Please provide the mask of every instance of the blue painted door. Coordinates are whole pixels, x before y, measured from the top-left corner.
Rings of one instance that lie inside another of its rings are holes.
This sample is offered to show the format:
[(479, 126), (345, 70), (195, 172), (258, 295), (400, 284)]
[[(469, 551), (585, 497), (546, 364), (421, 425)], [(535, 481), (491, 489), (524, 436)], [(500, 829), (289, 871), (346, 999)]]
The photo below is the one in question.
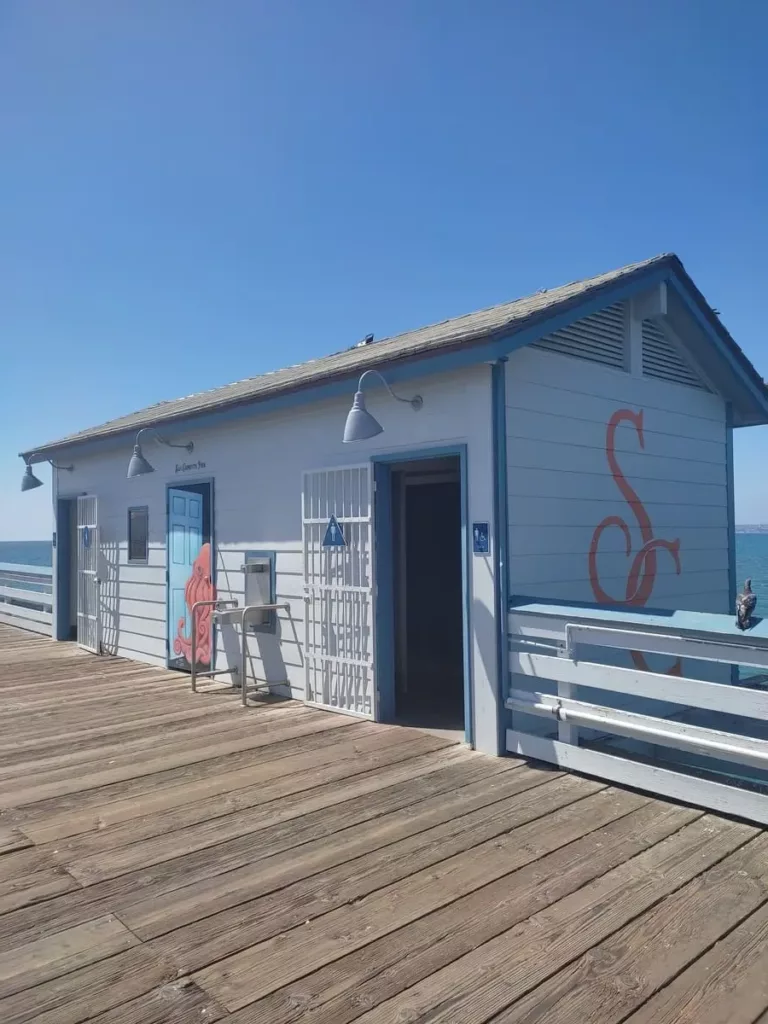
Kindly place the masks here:
[(187, 641), (190, 637), (190, 620), (191, 610), (187, 602), (187, 587), (192, 578), (196, 562), (203, 546), (203, 496), (198, 493), (170, 488), (168, 494), (168, 536), (167, 540), (168, 560), (169, 612), (168, 626), (169, 663), (183, 668), (189, 661)]

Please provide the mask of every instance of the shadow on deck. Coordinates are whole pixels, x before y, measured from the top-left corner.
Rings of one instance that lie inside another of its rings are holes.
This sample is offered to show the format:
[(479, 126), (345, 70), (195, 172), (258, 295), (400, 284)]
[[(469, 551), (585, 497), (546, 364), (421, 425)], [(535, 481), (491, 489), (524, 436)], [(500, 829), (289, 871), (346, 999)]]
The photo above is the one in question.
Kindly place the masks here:
[(188, 678), (118, 659), (100, 658), (0, 625), (0, 977), (0, 1022), (162, 1024), (225, 1020), (243, 1024), (391, 1024), (398, 1021), (497, 1022), (754, 1022), (768, 1009), (768, 837), (757, 827), (516, 759), (494, 759), (467, 751), (447, 737), (314, 711), (292, 702), (243, 708), (229, 690), (214, 701), (189, 692)]

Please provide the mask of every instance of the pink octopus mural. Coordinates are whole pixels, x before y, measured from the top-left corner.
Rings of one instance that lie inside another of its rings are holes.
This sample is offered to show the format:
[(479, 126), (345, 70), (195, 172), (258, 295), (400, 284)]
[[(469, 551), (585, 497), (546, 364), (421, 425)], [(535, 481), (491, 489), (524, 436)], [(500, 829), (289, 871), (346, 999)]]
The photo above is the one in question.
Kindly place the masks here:
[[(185, 586), (185, 600), (188, 618), (191, 626), (192, 606), (199, 601), (216, 599), (216, 591), (212, 581), (211, 568), (211, 543), (204, 543), (192, 565), (192, 572)], [(211, 665), (211, 606), (198, 611), (196, 629), (196, 651), (198, 664)], [(191, 637), (185, 637), (186, 618), (180, 618), (177, 625), (177, 632), (173, 645), (174, 653), (179, 656), (184, 656), (191, 664), (191, 652), (192, 648)]]

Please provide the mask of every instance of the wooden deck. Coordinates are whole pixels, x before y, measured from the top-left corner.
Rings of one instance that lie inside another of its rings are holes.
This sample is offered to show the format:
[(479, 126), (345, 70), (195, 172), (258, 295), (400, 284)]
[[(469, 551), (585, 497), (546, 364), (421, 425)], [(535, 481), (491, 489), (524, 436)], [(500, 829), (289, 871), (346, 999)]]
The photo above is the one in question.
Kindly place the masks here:
[(392, 1024), (396, 1022), (642, 1024), (768, 1021), (768, 835), (749, 825), (511, 759), (493, 759), (466, 751), (444, 737), (313, 711), (291, 702), (242, 708), (228, 690), (191, 695), (186, 677), (101, 657), (0, 625), (0, 1023), (186, 1024), (224, 1020), (237, 1024)]

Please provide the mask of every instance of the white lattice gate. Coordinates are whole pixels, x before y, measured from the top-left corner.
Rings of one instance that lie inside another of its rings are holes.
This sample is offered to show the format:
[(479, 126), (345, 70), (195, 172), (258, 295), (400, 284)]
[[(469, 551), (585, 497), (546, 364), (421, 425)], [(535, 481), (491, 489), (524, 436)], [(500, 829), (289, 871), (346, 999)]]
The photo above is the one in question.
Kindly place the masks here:
[(100, 626), (99, 561), (98, 503), (96, 496), (86, 495), (77, 498), (77, 641), (80, 646), (96, 654), (100, 653), (101, 630)]
[[(373, 492), (371, 463), (340, 469), (305, 472), (303, 482), (303, 553), (304, 557), (306, 701), (324, 708), (374, 718), (376, 714), (376, 696), (374, 675), (373, 538)], [(324, 546), (324, 540), (336, 535), (331, 523), (331, 516), (342, 531), (344, 545)]]

